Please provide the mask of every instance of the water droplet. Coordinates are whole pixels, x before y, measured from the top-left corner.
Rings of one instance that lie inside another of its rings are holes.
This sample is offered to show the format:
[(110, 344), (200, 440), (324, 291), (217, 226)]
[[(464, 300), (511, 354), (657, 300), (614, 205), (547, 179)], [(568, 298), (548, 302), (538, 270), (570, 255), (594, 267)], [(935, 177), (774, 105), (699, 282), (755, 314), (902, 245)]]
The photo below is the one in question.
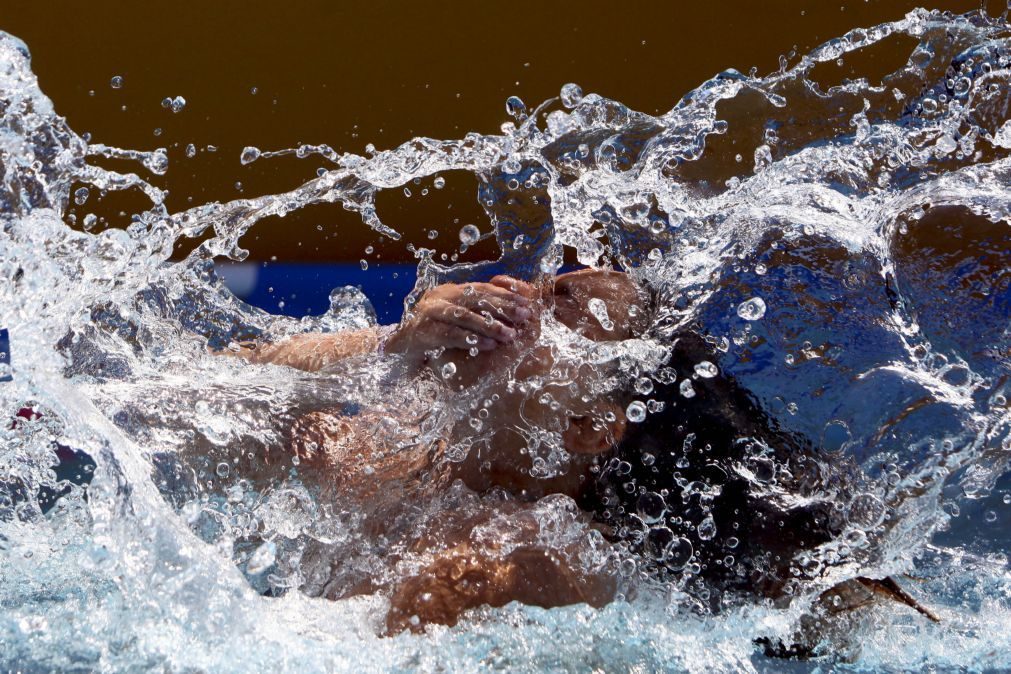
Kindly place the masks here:
[(653, 381), (648, 377), (639, 377), (635, 382), (634, 387), (637, 393), (644, 395), (650, 394), (654, 389)]
[(468, 224), (461, 228), (459, 234), (459, 238), (462, 243), (469, 246), (477, 243), (480, 239), (480, 231), (474, 224)]
[(630, 403), (626, 409), (626, 417), (629, 422), (636, 423), (641, 423), (646, 417), (647, 410), (645, 404), (642, 402), (637, 400)]
[(754, 297), (741, 303), (737, 309), (737, 313), (740, 318), (750, 321), (758, 320), (764, 317), (766, 310), (766, 303), (759, 297)]
[(991, 141), (994, 145), (1011, 150), (1011, 120), (1007, 120), (993, 136)]
[(666, 504), (663, 498), (659, 493), (653, 492), (645, 492), (639, 498), (637, 502), (637, 511), (641, 519), (645, 522), (651, 524), (662, 519), (666, 511)]
[(114, 89), (118, 89), (122, 88), (124, 81), (123, 77), (118, 75), (112, 77), (110, 81), (110, 86)]
[(714, 364), (708, 361), (702, 361), (694, 365), (694, 371), (699, 377), (708, 379), (717, 376), (718, 370)]
[(821, 443), (823, 451), (830, 452), (837, 452), (843, 449), (851, 440), (852, 436), (847, 424), (840, 420), (831, 420), (825, 426), (822, 434)]
[(519, 118), (526, 115), (526, 107), (524, 102), (517, 96), (510, 96), (506, 102), (506, 113), (512, 117)]
[(945, 133), (937, 141), (935, 145), (935, 153), (939, 156), (944, 156), (949, 154), (957, 149), (958, 145), (954, 138), (949, 134)]
[(847, 519), (852, 525), (865, 530), (877, 526), (883, 520), (886, 510), (884, 503), (875, 495), (868, 493), (855, 495), (846, 510)]
[(254, 553), (250, 557), (246, 569), (247, 573), (253, 575), (257, 575), (263, 572), (275, 563), (276, 556), (276, 545), (271, 541), (267, 541), (260, 545)]
[(697, 529), (700, 540), (710, 540), (715, 537), (717, 530), (715, 522), (712, 515), (708, 515), (698, 526)]
[(683, 379), (679, 387), (680, 394), (684, 397), (689, 399), (694, 397), (696, 393), (693, 387), (690, 379)]
[(580, 103), (583, 98), (583, 93), (581, 88), (579, 85), (572, 83), (567, 83), (561, 88), (560, 95), (562, 103), (565, 107), (570, 109), (573, 108)]
[(247, 146), (242, 151), (240, 155), (240, 163), (243, 165), (247, 165), (257, 160), (261, 155), (261, 151), (257, 148), (253, 146)]
[(599, 298), (591, 298), (588, 302), (588, 307), (591, 313), (605, 330), (613, 330), (614, 326), (613, 322), (610, 320), (607, 307), (605, 302)]

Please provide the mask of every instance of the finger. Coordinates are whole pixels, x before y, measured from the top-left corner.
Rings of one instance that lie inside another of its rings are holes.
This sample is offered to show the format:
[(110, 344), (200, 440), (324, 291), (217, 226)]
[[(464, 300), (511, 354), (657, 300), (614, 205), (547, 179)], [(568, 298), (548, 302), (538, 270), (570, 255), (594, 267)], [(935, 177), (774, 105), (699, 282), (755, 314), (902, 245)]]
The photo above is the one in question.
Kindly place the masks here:
[(533, 313), (527, 300), (521, 296), (494, 286), (488, 286), (503, 294), (497, 295), (482, 292), (464, 293), (459, 298), (456, 303), (480, 314), (487, 311), (497, 318), (503, 319), (514, 326), (524, 323), (532, 317)]
[(458, 326), (441, 323), (439, 329), (439, 346), (464, 350), (475, 348), (482, 352), (494, 350), (501, 344), (493, 338), (479, 335), (472, 331)]
[(535, 286), (531, 284), (513, 277), (504, 275), (497, 275), (491, 279), (490, 283), (494, 285), (520, 295), (531, 301), (535, 300), (538, 296), (538, 292)]
[[(505, 300), (509, 300), (522, 305), (527, 305), (530, 301), (528, 297), (522, 293), (507, 286), (489, 282), (490, 283), (470, 283), (462, 286), (464, 293), (470, 295), (477, 293), (497, 297)], [(467, 292), (470, 288), (475, 292)], [(510, 278), (508, 277), (494, 277), (497, 278)]]
[(516, 331), (490, 316), (482, 316), (462, 306), (438, 299), (433, 306), (430, 315), (434, 320), (463, 328), (482, 336), (491, 338), (504, 343), (512, 342), (517, 336)]

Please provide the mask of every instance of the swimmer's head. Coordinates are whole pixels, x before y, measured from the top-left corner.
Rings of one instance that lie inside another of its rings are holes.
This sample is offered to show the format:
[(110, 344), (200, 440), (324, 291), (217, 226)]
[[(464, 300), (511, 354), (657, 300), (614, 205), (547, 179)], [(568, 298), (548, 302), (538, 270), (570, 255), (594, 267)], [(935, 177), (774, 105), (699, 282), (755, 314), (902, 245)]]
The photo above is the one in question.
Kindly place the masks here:
[[(559, 275), (549, 287), (553, 312), (556, 319), (572, 331), (594, 341), (619, 341), (640, 337), (648, 325), (649, 295), (626, 274), (618, 271), (597, 269), (584, 269)], [(566, 428), (562, 435), (565, 449), (573, 454), (588, 455), (600, 454), (620, 443), (627, 429), (625, 410), (628, 394), (618, 389), (585, 402), (586, 390), (580, 390), (583, 401), (570, 399), (571, 405)], [(592, 388), (593, 380), (601, 378), (599, 367), (585, 364), (578, 367), (581, 376), (571, 378), (582, 382), (580, 389)]]
[(596, 341), (623, 340), (639, 336), (646, 329), (648, 296), (627, 274), (612, 270), (584, 269), (559, 275), (550, 286), (555, 317), (565, 326), (583, 336)]

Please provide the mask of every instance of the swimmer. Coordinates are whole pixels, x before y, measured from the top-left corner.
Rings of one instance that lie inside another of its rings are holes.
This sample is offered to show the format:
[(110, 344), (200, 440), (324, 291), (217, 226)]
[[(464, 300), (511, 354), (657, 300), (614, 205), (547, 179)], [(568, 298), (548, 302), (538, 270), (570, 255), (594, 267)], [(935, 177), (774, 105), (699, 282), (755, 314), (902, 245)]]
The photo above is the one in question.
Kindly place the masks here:
[[(443, 467), (440, 485), (459, 481), (478, 494), (501, 490), (515, 499), (478, 516), (440, 525), (439, 539), (425, 542), (436, 549), (427, 568), (394, 588), (388, 626), (391, 631), (432, 622), (453, 624), (463, 610), (484, 604), (499, 606), (514, 600), (548, 607), (584, 601), (598, 607), (612, 599), (614, 581), (606, 574), (590, 577), (568, 561), (579, 556), (578, 544), (563, 552), (535, 543), (536, 523), (522, 512), (538, 499), (555, 493), (581, 500), (592, 483), (590, 470), (600, 456), (620, 442), (627, 428), (623, 395), (594, 396), (600, 374), (586, 363), (557, 363), (550, 347), (539, 342), (543, 311), (585, 342), (620, 342), (641, 333), (646, 324), (648, 297), (625, 273), (587, 269), (561, 275), (539, 286), (506, 276), (497, 276), (487, 283), (444, 284), (428, 290), (399, 326), (335, 334), (304, 334), (273, 344), (249, 346), (233, 353), (255, 363), (273, 363), (315, 372), (348, 358), (380, 350), (400, 358), (410, 373), (440, 372), (447, 363), (455, 364), (451, 384), (465, 390), (508, 370), (484, 395), (498, 398), (485, 429), (495, 441), (472, 449), (462, 461), (440, 461), (439, 451), (427, 447), (389, 452), (374, 437), (383, 420), (367, 412), (350, 418), (333, 409), (313, 412), (300, 418), (292, 432), (292, 448), (303, 466), (324, 472), (334, 492), (363, 502), (411, 482), (436, 481), (430, 474), (437, 462)], [(516, 428), (521, 409), (528, 426), (557, 429), (569, 460), (564, 470), (549, 478), (532, 475), (526, 439)], [(521, 530), (514, 535), (532, 539), (505, 554), (493, 549), (477, 549), (470, 540), (473, 529), (507, 512)], [(541, 379), (560, 367), (571, 369), (565, 385), (546, 384), (537, 393), (550, 395), (554, 405), (524, 405), (530, 394), (505, 382)], [(383, 507), (376, 510), (374, 535), (386, 534), (381, 524), (395, 515)], [(474, 431), (460, 423), (443, 442), (443, 447)], [(331, 589), (325, 593), (337, 599), (348, 591)], [(464, 584), (452, 579), (461, 573), (471, 579)]]
[[(501, 275), (486, 283), (446, 284), (427, 290), (399, 326), (347, 333), (300, 335), (281, 342), (242, 349), (235, 354), (250, 361), (318, 371), (352, 357), (379, 351), (399, 357), (411, 375), (429, 373), (459, 389), (483, 385), (482, 395), (498, 399), (483, 429), (494, 441), (471, 447), (462, 460), (446, 461), (445, 450), (474, 432), (466, 423), (458, 423), (436, 444), (390, 451), (376, 435), (388, 411), (347, 416), (333, 409), (304, 414), (293, 427), (291, 448), (305, 466), (325, 475), (334, 493), (356, 502), (371, 516), (370, 535), (387, 538), (400, 510), (456, 483), (479, 495), (506, 495), (483, 506), (443, 514), (432, 530), (410, 535), (404, 551), (415, 561), (409, 574), (386, 580), (362, 576), (358, 582), (322, 582), (310, 593), (335, 598), (379, 591), (390, 597), (387, 631), (420, 630), (428, 623), (455, 624), (463, 611), (483, 605), (501, 606), (512, 601), (547, 607), (584, 602), (597, 607), (612, 601), (617, 590), (614, 569), (583, 564), (602, 537), (569, 538), (563, 545), (547, 545), (539, 534), (538, 500), (557, 494), (577, 502), (585, 529), (624, 543), (641, 558), (640, 571), (662, 581), (678, 578), (689, 561), (697, 568), (683, 587), (703, 609), (719, 610), (746, 596), (776, 600), (790, 596), (790, 579), (804, 580), (795, 565), (795, 554), (827, 542), (839, 533), (836, 503), (810, 486), (837, 479), (836, 497), (846, 489), (844, 479), (814, 474), (820, 464), (803, 461), (812, 451), (807, 441), (777, 430), (748, 394), (726, 377), (695, 379), (696, 396), (680, 396), (674, 381), (688, 376), (694, 364), (715, 356), (707, 342), (686, 329), (673, 342), (669, 371), (678, 373), (667, 385), (657, 382), (652, 397), (668, 405), (644, 423), (630, 424), (625, 415), (629, 387), (600, 386), (610, 373), (579, 360), (559, 362), (559, 350), (544, 343), (539, 332), (553, 320), (589, 345), (635, 339), (650, 326), (651, 298), (623, 272), (589, 269), (561, 275), (539, 286)], [(535, 476), (518, 420), (521, 416), (528, 426), (556, 430), (569, 461), (551, 476)], [(536, 395), (550, 394), (551, 405), (528, 405), (531, 392), (512, 382), (544, 381)], [(790, 467), (776, 476), (775, 490), (763, 482), (777, 466)], [(564, 385), (551, 383), (559, 368), (569, 368)], [(681, 528), (659, 521), (674, 510)], [(476, 535), (495, 522), (497, 537)], [(449, 363), (455, 368), (448, 380), (442, 374)]]

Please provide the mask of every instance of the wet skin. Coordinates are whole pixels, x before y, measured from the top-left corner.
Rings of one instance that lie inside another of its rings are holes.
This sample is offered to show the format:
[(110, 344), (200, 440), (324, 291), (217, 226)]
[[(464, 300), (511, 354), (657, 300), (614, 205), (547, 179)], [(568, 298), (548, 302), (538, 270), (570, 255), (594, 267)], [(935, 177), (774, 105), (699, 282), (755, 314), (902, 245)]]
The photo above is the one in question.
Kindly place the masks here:
[[(541, 312), (550, 310), (559, 324), (594, 342), (625, 340), (632, 337), (641, 319), (643, 302), (639, 291), (625, 273), (599, 270), (582, 270), (560, 275), (550, 282), (535, 286), (505, 276), (492, 282), (514, 293), (513, 302), (496, 305), (485, 299), (484, 288), (478, 287), (469, 297), (488, 311), (480, 326), (486, 330), (480, 337), (491, 339), (488, 334), (505, 335), (488, 348), (475, 351), (453, 348), (429, 357), (426, 364), (440, 374), (447, 363), (453, 363), (457, 371), (448, 380), (451, 386), (467, 388), (483, 384), (482, 397), (498, 396), (484, 425), (494, 434), (492, 442), (473, 447), (463, 462), (452, 465), (453, 474), (479, 493), (496, 486), (531, 499), (557, 492), (576, 497), (586, 481), (594, 457), (610, 449), (624, 434), (626, 423), (622, 401), (616, 396), (593, 393), (606, 374), (585, 362), (555, 358), (551, 347), (540, 342)], [(528, 443), (519, 429), (528, 426), (560, 433), (563, 446), (570, 455), (570, 462), (560, 475), (548, 478), (530, 475), (531, 457), (525, 453)], [(591, 298), (604, 302), (610, 322), (606, 328), (589, 309)], [(459, 424), (450, 441), (462, 441), (472, 432), (466, 424)], [(532, 391), (515, 384), (524, 382), (547, 382)], [(550, 396), (550, 405), (538, 401), (546, 394)], [(495, 320), (489, 326), (488, 315)]]
[[(438, 526), (412, 532), (406, 550), (426, 562), (420, 571), (384, 587), (369, 581), (322, 592), (333, 599), (366, 592), (387, 591), (392, 605), (385, 621), (388, 632), (423, 629), (426, 623), (455, 624), (463, 610), (482, 605), (502, 606), (512, 600), (547, 607), (583, 602), (598, 606), (610, 601), (615, 590), (612, 575), (583, 568), (585, 538), (556, 549), (539, 539), (534, 500), (553, 493), (576, 497), (588, 481), (591, 461), (620, 440), (627, 426), (620, 400), (593, 394), (603, 374), (577, 358), (560, 363), (540, 338), (542, 312), (551, 311), (557, 322), (592, 342), (628, 339), (640, 330), (643, 301), (637, 288), (626, 275), (614, 271), (584, 270), (563, 275), (537, 286), (500, 276), (487, 283), (439, 286), (428, 291), (387, 340), (384, 349), (408, 364), (408, 374), (433, 370), (454, 389), (481, 386), (481, 397), (499, 396), (484, 423), (492, 441), (473, 447), (462, 462), (443, 461), (439, 450), (420, 447), (391, 452), (374, 433), (388, 411), (364, 412), (351, 419), (335, 412), (319, 411), (302, 417), (292, 430), (292, 450), (303, 459), (304, 470), (316, 472), (339, 499), (370, 513), (365, 530), (386, 538), (386, 529), (406, 503), (431, 497), (458, 479), (478, 494), (497, 488), (505, 490), (511, 500), (493, 499), (462, 513), (445, 513)], [(380, 346), (374, 333), (345, 336), (309, 335), (237, 355), (253, 360), (318, 370), (337, 359)], [(530, 475), (531, 457), (524, 453), (527, 442), (517, 429), (520, 414), (529, 426), (556, 430), (572, 460), (561, 475), (546, 480)], [(496, 541), (475, 542), (472, 532), (492, 521), (510, 528), (511, 547), (504, 551)], [(611, 322), (605, 327), (588, 307), (593, 297), (603, 301)], [(460, 421), (441, 447), (474, 433), (467, 424)], [(535, 390), (522, 390), (508, 382), (549, 381)], [(448, 381), (440, 373), (449, 361), (457, 368)], [(555, 406), (536, 402), (545, 393), (550, 393)]]
[[(453, 390), (479, 387), (482, 399), (494, 399), (481, 431), (491, 440), (474, 446), (462, 462), (446, 462), (445, 471), (479, 493), (497, 486), (528, 500), (557, 492), (576, 497), (585, 483), (593, 458), (615, 446), (626, 430), (624, 407), (618, 396), (593, 393), (606, 373), (577, 358), (560, 362), (540, 339), (542, 312), (551, 311), (558, 323), (591, 341), (627, 340), (638, 330), (643, 312), (640, 292), (624, 273), (581, 269), (536, 286), (508, 277), (497, 277), (489, 283), (449, 284), (430, 289), (388, 340), (385, 348), (408, 364), (408, 376), (430, 369)], [(409, 451), (385, 456), (366, 427), (375, 426), (384, 412), (362, 415), (353, 420), (324, 412), (307, 415), (294, 428), (293, 448), (304, 460), (323, 461), (344, 492), (373, 492), (379, 475), (416, 472), (423, 461)], [(570, 460), (559, 475), (547, 478), (530, 474), (532, 458), (525, 452), (528, 444), (520, 430), (533, 427), (558, 433)], [(604, 302), (611, 324), (604, 327), (588, 308), (594, 297)], [(475, 431), (461, 421), (445, 441), (451, 444), (467, 440)], [(542, 382), (535, 391), (516, 384)], [(450, 377), (443, 374), (449, 362), (456, 370)], [(538, 402), (547, 393), (552, 404)]]

